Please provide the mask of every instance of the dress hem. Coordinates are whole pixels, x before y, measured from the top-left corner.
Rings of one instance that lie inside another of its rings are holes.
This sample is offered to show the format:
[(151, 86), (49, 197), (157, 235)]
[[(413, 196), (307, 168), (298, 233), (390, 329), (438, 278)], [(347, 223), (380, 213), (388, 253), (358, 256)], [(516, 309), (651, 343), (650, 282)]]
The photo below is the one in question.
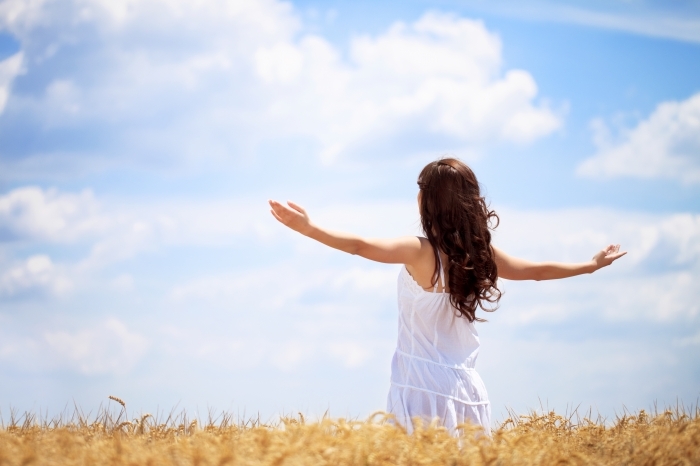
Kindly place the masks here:
[(406, 388), (428, 393), (450, 399), (457, 402), (467, 405), (474, 406), (482, 405), (486, 405), (491, 404), (489, 400), (475, 402), (473, 401), (465, 401), (459, 398), (449, 395), (444, 394), (427, 389), (414, 386), (410, 385), (400, 384), (392, 381), (389, 385), (401, 388)]

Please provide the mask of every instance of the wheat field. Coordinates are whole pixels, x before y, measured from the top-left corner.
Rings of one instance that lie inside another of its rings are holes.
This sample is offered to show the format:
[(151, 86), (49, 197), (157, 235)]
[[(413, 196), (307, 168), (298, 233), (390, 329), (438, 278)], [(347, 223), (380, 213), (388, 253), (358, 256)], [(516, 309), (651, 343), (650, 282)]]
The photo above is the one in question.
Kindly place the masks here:
[(233, 417), (225, 413), (215, 417), (210, 414), (206, 421), (189, 419), (185, 413), (160, 417), (146, 414), (125, 420), (126, 406), (121, 399), (110, 397), (121, 405), (119, 410), (102, 409), (92, 417), (76, 409), (72, 415), (40, 420), (29, 412), (19, 416), (14, 412), (0, 425), (0, 465), (318, 465), (647, 465), (700, 465), (700, 416), (697, 408), (689, 410), (680, 408), (648, 414), (644, 411), (620, 416), (612, 422), (573, 414), (562, 416), (554, 412), (512, 416), (495, 429), (491, 438), (479, 434), (478, 428), (466, 424), (457, 439), (436, 425), (419, 426), (412, 435), (391, 424), (387, 415), (378, 413), (363, 421), (325, 418), (308, 422), (301, 413), (295, 417), (283, 417), (275, 423), (265, 424), (255, 419), (233, 422)]

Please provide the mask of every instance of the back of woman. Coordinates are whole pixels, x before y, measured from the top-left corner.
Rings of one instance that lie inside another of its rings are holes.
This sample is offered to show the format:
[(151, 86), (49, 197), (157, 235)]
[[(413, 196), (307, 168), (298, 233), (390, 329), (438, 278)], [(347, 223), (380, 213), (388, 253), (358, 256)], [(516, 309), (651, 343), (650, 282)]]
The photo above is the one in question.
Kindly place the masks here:
[(392, 362), (392, 372), (387, 409), (408, 432), (413, 430), (413, 420), (429, 422), (436, 418), (442, 426), (456, 434), (459, 425), (468, 422), (482, 426), (486, 433), (490, 433), (490, 404), (483, 382), (474, 369), (479, 349), (479, 338), (473, 322), (484, 321), (476, 316), (476, 310), (493, 311), (501, 296), (497, 283), (497, 279), (528, 280), (559, 279), (592, 272), (608, 265), (626, 253), (619, 251), (619, 245), (610, 245), (600, 251), (589, 261), (580, 263), (532, 262), (510, 256), (492, 245), (490, 230), (498, 225), (498, 217), (486, 204), (475, 175), (467, 165), (456, 159), (447, 158), (428, 163), (418, 177), (418, 203), (424, 237), (409, 236), (387, 239), (366, 238), (325, 229), (313, 224), (304, 209), (289, 200), (286, 205), (269, 200), (273, 216), (288, 227), (333, 248), (378, 262), (403, 264), (398, 285), (399, 329), (397, 346)]

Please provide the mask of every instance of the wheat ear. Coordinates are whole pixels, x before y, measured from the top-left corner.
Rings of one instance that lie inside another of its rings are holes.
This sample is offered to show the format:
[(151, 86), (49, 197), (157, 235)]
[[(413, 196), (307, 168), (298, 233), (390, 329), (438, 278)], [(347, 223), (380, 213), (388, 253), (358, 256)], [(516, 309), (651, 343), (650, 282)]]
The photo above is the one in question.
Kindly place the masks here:
[(108, 398), (118, 403), (119, 403), (124, 409), (126, 405), (124, 401), (121, 399), (115, 396), (110, 395)]

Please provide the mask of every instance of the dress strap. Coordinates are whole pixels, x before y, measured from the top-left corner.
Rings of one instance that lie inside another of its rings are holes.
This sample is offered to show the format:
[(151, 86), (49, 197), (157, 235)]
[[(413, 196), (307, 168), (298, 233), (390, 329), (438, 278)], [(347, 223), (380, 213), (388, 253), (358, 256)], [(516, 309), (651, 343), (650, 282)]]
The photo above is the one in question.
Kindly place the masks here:
[(443, 286), (442, 287), (444, 293), (444, 284), (443, 271), (440, 253), (440, 252), (436, 247), (437, 258), (438, 256), (439, 270), (439, 279), (436, 283), (434, 287), (433, 292), (437, 292), (438, 286), (439, 285)]

